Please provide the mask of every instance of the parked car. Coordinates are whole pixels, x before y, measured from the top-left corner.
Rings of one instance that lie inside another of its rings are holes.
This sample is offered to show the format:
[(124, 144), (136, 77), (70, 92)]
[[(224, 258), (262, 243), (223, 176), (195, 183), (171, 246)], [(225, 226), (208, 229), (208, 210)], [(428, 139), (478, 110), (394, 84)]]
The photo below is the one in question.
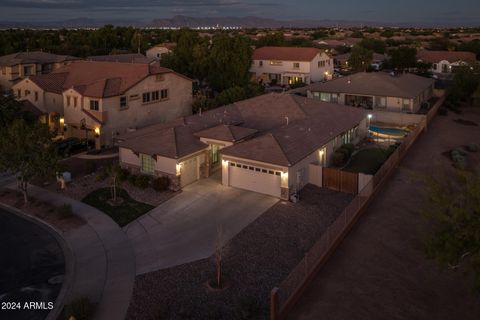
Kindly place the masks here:
[(87, 149), (87, 147), (91, 145), (91, 141), (86, 142), (86, 141), (75, 137), (72, 137), (68, 138), (56, 141), (55, 143), (57, 151), (60, 155), (67, 156), (71, 155), (73, 153), (77, 153), (83, 151)]

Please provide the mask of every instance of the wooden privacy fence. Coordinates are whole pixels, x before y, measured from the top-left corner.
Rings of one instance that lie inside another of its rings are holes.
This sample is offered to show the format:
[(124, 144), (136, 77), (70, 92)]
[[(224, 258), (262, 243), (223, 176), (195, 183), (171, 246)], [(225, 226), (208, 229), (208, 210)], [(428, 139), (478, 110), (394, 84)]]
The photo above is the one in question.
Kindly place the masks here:
[(322, 172), (322, 185), (323, 187), (347, 193), (358, 194), (358, 174), (351, 172), (339, 170), (339, 169), (323, 167)]
[[(429, 111), (429, 113), (423, 118), (415, 129), (403, 140), (401, 144), (376, 173), (373, 178), (355, 197), (339, 216), (327, 229), (299, 263), (282, 282), (278, 287), (272, 289), (270, 297), (270, 318), (273, 320), (280, 319), (284, 319), (289, 311), (300, 297), (308, 284), (315, 276), (360, 217), (374, 197), (384, 184), (422, 132), (427, 129), (427, 123), (431, 121), (446, 98), (442, 97), (437, 102)], [(323, 181), (328, 180), (328, 184), (342, 187), (341, 182), (338, 182), (338, 173), (332, 173), (327, 170), (323, 170)], [(332, 176), (326, 179), (326, 175)]]

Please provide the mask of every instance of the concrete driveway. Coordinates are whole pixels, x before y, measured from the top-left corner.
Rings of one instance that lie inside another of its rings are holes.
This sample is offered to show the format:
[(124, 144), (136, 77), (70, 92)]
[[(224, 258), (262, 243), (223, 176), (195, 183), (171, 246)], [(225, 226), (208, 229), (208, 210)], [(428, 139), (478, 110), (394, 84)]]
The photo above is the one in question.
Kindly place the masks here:
[(182, 193), (162, 204), (143, 216), (123, 227), (135, 250), (137, 275), (182, 264), (208, 257), (213, 253), (217, 236), (218, 226), (221, 226), (223, 244), (228, 241), (279, 200), (269, 196), (220, 185), (218, 179), (210, 178), (201, 180), (184, 188)]

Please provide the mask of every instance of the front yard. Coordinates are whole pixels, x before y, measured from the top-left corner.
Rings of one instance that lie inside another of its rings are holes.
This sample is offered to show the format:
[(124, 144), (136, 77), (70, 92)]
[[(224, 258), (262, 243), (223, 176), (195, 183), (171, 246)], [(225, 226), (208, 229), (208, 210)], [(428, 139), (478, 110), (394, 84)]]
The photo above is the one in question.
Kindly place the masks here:
[(327, 228), (333, 222), (352, 199), (352, 195), (308, 185), (300, 192), (300, 203), (279, 202), (264, 213), (232, 239), (224, 246), (222, 256), (223, 266), (222, 271), (227, 288), (220, 291), (210, 289), (205, 285), (215, 274), (215, 266), (213, 257), (175, 267), (137, 276), (133, 296), (128, 313), (127, 319), (268, 319), (270, 290), (280, 284)]
[(103, 188), (94, 191), (87, 195), (82, 201), (83, 202), (100, 210), (108, 215), (121, 227), (141, 216), (154, 208), (154, 206), (144, 203), (136, 201), (130, 197), (130, 195), (123, 189), (117, 187), (117, 198), (119, 199), (118, 204), (114, 204), (110, 199), (112, 198), (111, 192), (112, 192), (111, 188)]

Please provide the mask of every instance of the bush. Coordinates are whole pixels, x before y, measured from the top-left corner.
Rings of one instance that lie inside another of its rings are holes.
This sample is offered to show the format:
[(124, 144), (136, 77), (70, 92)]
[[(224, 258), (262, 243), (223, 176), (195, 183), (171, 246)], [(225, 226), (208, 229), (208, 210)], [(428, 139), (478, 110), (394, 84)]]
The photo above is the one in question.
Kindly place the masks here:
[(134, 186), (136, 185), (136, 183), (137, 175), (131, 174), (130, 174), (127, 179), (130, 184)]
[(480, 149), (479, 145), (474, 143), (471, 143), (467, 145), (467, 150), (470, 152), (476, 152), (480, 150)]
[(150, 177), (145, 175), (137, 175), (135, 179), (135, 186), (141, 188), (141, 189), (145, 189), (149, 186), (150, 182)]
[(66, 320), (72, 317), (76, 320), (87, 320), (91, 319), (94, 313), (94, 306), (92, 302), (86, 297), (82, 297), (72, 301), (70, 304), (65, 305), (64, 311)]
[(168, 177), (163, 176), (157, 178), (152, 181), (152, 187), (154, 190), (159, 192), (167, 190), (169, 186), (170, 182)]
[(103, 169), (96, 177), (96, 181), (103, 181), (108, 178), (108, 173), (106, 169)]
[(126, 169), (119, 167), (118, 166), (118, 171), (117, 176), (119, 181), (122, 182), (126, 182), (130, 175), (130, 172)]
[(395, 151), (398, 147), (398, 144), (392, 144), (391, 146), (390, 144), (386, 150), (386, 153), (388, 157), (395, 152)]
[(341, 152), (340, 153), (337, 149), (332, 155), (331, 160), (333, 166), (338, 167), (342, 166), (345, 162), (345, 153)]
[(355, 149), (355, 148), (354, 144), (348, 143), (349, 144), (344, 144), (340, 147), (347, 150), (348, 150), (348, 157), (350, 157), (353, 153)]
[(66, 203), (56, 208), (55, 210), (57, 214), (60, 218), (67, 218), (73, 215), (73, 212), (72, 205)]

